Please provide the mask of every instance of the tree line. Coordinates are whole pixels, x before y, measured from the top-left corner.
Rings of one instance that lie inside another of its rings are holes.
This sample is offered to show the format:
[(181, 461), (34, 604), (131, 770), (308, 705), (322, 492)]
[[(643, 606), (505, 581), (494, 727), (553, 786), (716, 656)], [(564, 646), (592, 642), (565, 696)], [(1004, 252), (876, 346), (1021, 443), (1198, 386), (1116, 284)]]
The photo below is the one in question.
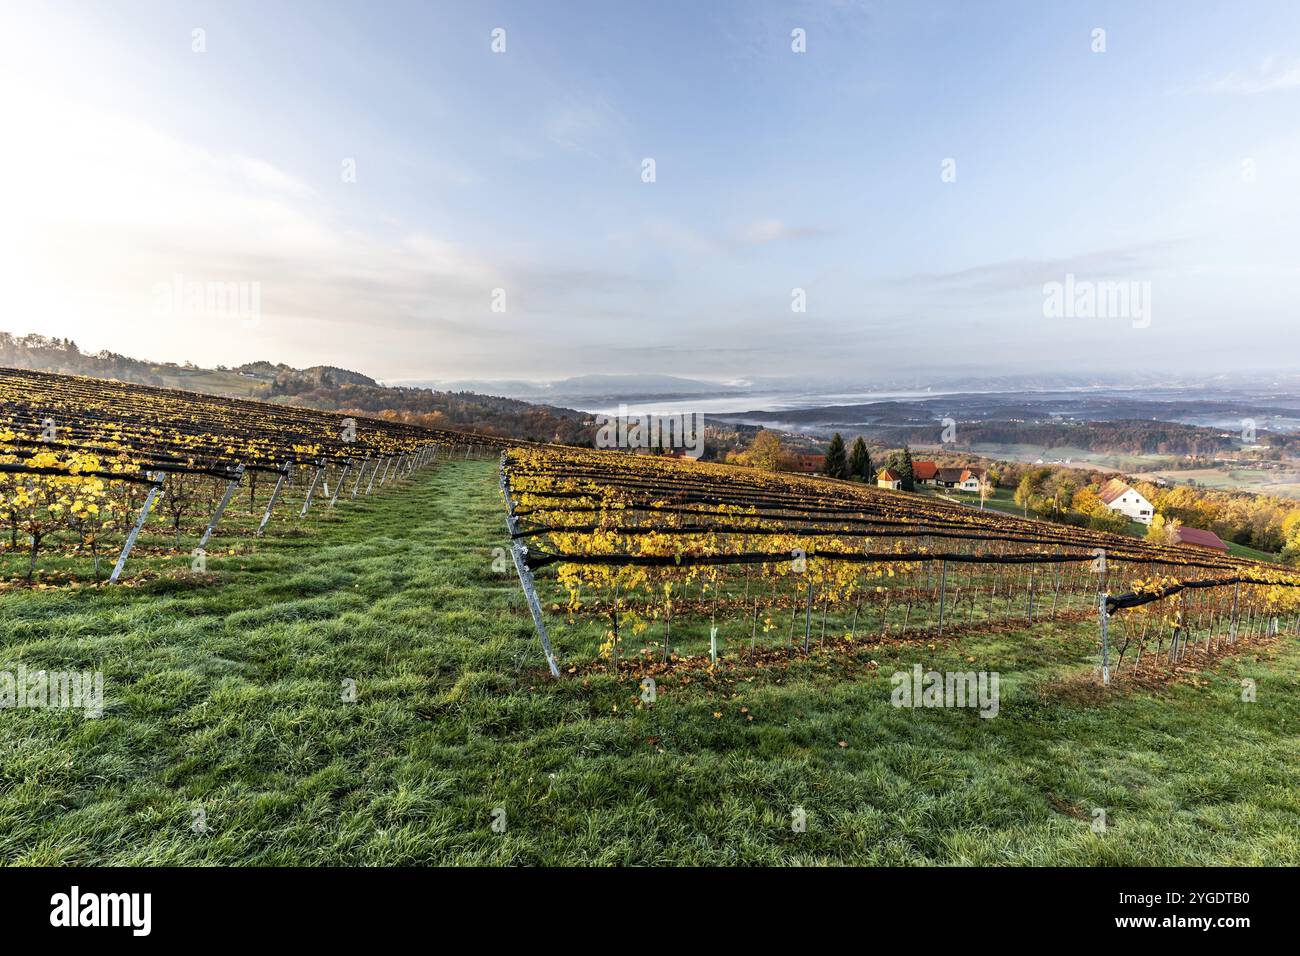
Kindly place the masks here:
[[(1300, 502), (1287, 498), (1244, 492), (1185, 486), (1165, 488), (1141, 481), (1130, 484), (1153, 505), (1153, 521), (1149, 534), (1156, 539), (1167, 537), (1173, 524), (1213, 531), (1223, 540), (1267, 552), (1280, 553), (1288, 560), (1300, 560)], [(1068, 524), (1084, 525), (1098, 530), (1127, 531), (1129, 523), (1128, 517), (1107, 507), (1099, 498), (1099, 488), (1111, 475), (1098, 471), (1046, 466), (1023, 466), (1005, 465), (1004, 477), (1016, 487), (1014, 499), (1027, 514)]]

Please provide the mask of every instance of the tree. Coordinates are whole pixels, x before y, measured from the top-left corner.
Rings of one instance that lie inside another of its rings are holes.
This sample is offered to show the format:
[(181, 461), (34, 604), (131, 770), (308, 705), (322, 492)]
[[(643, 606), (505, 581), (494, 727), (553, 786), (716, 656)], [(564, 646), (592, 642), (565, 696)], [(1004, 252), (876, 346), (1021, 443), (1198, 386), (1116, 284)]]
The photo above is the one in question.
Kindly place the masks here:
[(1174, 536), (1181, 526), (1181, 522), (1176, 518), (1168, 518), (1158, 513), (1153, 516), (1151, 524), (1147, 527), (1146, 539), (1154, 544), (1169, 545), (1174, 543)]
[(900, 481), (900, 489), (906, 491), (914, 491), (914, 479), (913, 462), (909, 446), (905, 444), (900, 452), (891, 456), (888, 465), (889, 469), (895, 473)]
[(848, 470), (850, 478), (856, 478), (866, 481), (870, 481), (872, 470), (872, 464), (869, 452), (863, 438), (859, 435), (852, 445), (848, 460)]
[(846, 454), (844, 443), (840, 434), (836, 432), (833, 436), (826, 454), (823, 469), (825, 475), (832, 478), (843, 479), (848, 477)]
[(743, 463), (762, 470), (775, 472), (779, 470), (782, 458), (782, 450), (780, 438), (776, 433), (762, 428), (757, 434), (750, 448), (740, 456)]
[(1023, 514), (1027, 517), (1029, 509), (1033, 507), (1036, 511), (1040, 510), (1040, 505), (1035, 502), (1042, 497), (1044, 485), (1051, 476), (1052, 472), (1050, 468), (1040, 467), (1026, 472), (1021, 479), (1014, 494), (1015, 503), (1022, 506)]
[(1123, 534), (1127, 532), (1129, 521), (1128, 517), (1121, 512), (1109, 508), (1101, 499), (1094, 486), (1085, 486), (1075, 492), (1072, 501), (1072, 507), (1086, 526), (1094, 530), (1107, 531)]
[(1103, 508), (1089, 516), (1087, 525), (1091, 530), (1105, 531), (1116, 534), (1126, 534), (1131, 519), (1121, 512), (1107, 508), (1103, 506)]

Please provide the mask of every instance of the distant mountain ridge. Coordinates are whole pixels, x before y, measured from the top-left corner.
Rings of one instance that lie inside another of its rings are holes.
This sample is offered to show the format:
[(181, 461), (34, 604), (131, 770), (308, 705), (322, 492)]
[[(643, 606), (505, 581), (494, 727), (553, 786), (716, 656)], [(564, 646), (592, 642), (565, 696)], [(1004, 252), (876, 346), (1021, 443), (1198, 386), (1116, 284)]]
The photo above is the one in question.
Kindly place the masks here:
[(463, 429), (538, 441), (554, 441), (590, 445), (594, 424), (589, 415), (575, 410), (464, 391), (435, 391), (425, 388), (385, 386), (363, 373), (332, 366), (315, 366), (300, 370), (285, 364), (259, 360), (231, 368), (206, 369), (190, 363), (156, 363), (106, 351), (86, 354), (72, 340), (32, 334), (20, 336), (0, 331), (0, 366), (43, 370), (162, 387), (401, 420), (432, 427)]
[(686, 398), (744, 393), (747, 389), (736, 385), (663, 374), (626, 374), (596, 373), (543, 382), (516, 380), (458, 380), (444, 381), (430, 380), (404, 381), (396, 384), (454, 390), (467, 390), (504, 395), (520, 399), (578, 399), (589, 402), (606, 400), (614, 402), (631, 398), (638, 400), (650, 398)]

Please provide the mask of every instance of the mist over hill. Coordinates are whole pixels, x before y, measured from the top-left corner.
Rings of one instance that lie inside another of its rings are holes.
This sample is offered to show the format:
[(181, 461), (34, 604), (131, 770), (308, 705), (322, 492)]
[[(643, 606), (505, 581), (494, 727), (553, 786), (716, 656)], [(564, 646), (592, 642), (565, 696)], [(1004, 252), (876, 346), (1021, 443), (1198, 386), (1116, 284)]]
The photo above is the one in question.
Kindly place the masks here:
[(203, 368), (192, 363), (158, 363), (106, 351), (85, 353), (70, 339), (33, 335), (19, 336), (0, 331), (0, 366), (34, 369), (265, 401), (281, 404), (396, 419), (430, 427), (456, 428), (531, 440), (589, 444), (592, 432), (591, 416), (575, 410), (464, 391), (436, 391), (426, 388), (385, 386), (363, 373), (332, 366), (315, 366), (303, 369), (263, 360), (232, 367)]
[(641, 402), (667, 399), (675, 400), (749, 394), (750, 386), (660, 374), (614, 374), (602, 373), (569, 377), (550, 381), (500, 380), (405, 381), (398, 384), (455, 390), (466, 390), (506, 395), (510, 397), (535, 401), (551, 401), (602, 405), (633, 401)]

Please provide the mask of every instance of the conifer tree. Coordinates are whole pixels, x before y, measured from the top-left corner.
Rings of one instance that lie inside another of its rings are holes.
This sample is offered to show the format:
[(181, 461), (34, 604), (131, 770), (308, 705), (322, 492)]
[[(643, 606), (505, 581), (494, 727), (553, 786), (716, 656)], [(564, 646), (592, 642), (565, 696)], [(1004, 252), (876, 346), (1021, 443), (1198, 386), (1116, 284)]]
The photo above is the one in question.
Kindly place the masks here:
[(848, 473), (850, 478), (856, 478), (866, 481), (870, 481), (872, 474), (872, 465), (869, 452), (863, 438), (859, 435), (852, 445), (848, 460)]
[(823, 473), (829, 477), (842, 479), (848, 477), (846, 454), (844, 443), (840, 434), (836, 432), (833, 436), (826, 454), (823, 469)]

